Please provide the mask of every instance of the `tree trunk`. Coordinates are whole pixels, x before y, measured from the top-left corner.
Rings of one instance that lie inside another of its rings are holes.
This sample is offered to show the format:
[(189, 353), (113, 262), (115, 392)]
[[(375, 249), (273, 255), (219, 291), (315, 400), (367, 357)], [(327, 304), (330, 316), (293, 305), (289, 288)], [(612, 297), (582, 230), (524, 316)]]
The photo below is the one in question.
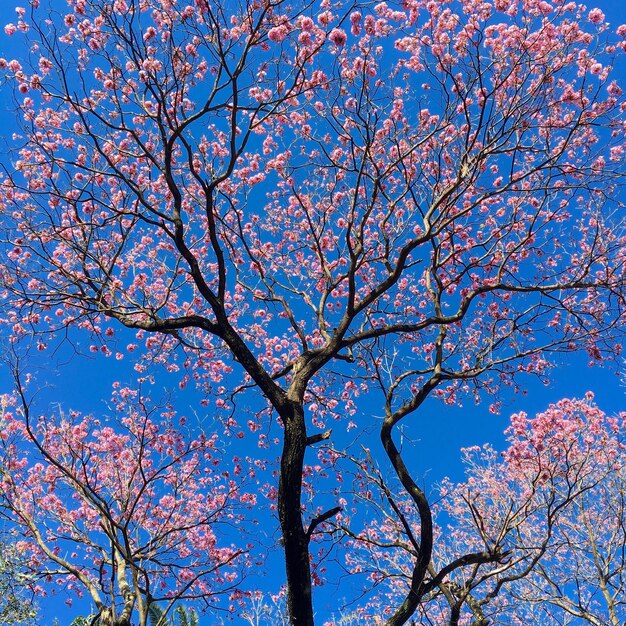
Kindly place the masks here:
[(303, 525), (301, 505), (302, 479), (304, 459), (306, 448), (306, 430), (303, 405), (289, 401), (281, 415), (284, 423), (284, 440), (281, 461), (278, 498), (278, 509), (284, 545), (288, 595), (287, 601), (291, 626), (313, 626), (312, 588), (309, 552), (309, 539)]
[(104, 607), (101, 611), (99, 617), (98, 624), (101, 626), (132, 626), (129, 616), (123, 614), (119, 617), (115, 618), (113, 609), (109, 607)]
[(415, 612), (422, 598), (423, 592), (423, 583), (431, 560), (433, 541), (433, 524), (430, 506), (424, 492), (420, 489), (411, 476), (392, 438), (393, 419), (384, 419), (381, 431), (381, 441), (398, 477), (406, 491), (417, 506), (420, 519), (420, 541), (419, 552), (413, 569), (410, 588), (402, 604), (386, 622), (386, 626), (401, 626), (407, 622)]

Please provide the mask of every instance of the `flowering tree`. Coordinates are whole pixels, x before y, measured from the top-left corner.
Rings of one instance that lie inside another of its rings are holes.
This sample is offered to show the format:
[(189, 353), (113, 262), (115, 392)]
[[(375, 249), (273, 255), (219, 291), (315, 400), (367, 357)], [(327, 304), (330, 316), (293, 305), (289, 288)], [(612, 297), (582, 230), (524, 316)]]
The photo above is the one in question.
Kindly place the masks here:
[[(623, 309), (624, 241), (614, 219), (616, 190), (623, 178), (625, 117), (621, 87), (611, 78), (611, 65), (626, 46), (626, 26), (610, 30), (601, 11), (563, 2), (446, 0), (367, 3), (316, 1), (177, 2), (173, 0), (55, 0), (51, 10), (34, 0), (5, 31), (25, 37), (30, 53), (0, 64), (14, 87), (22, 120), (18, 150), (0, 185), (4, 255), (0, 275), (5, 290), (6, 318), (16, 337), (34, 332), (41, 349), (57, 330), (86, 329), (94, 338), (92, 349), (121, 359), (142, 344), (143, 353), (205, 389), (209, 406), (228, 415), (241, 390), (254, 388), (267, 404), (250, 424), (255, 430), (275, 412), (283, 428), (277, 501), (286, 564), (289, 614), (293, 625), (313, 624), (310, 541), (341, 507), (316, 501), (313, 476), (305, 504), (302, 488), (307, 450), (331, 436), (328, 424), (337, 419), (350, 428), (364, 419), (356, 397), (379, 394), (384, 415), (380, 436), (390, 464), (420, 513), (414, 567), (405, 597), (388, 622), (404, 624), (445, 570), (432, 574), (433, 524), (428, 500), (407, 469), (392, 434), (433, 395), (452, 405), (465, 394), (495, 395), (500, 385), (516, 385), (520, 373), (547, 375), (552, 352), (586, 349), (593, 361), (611, 356)], [(126, 351), (114, 343), (114, 321), (138, 333)]]
[[(509, 448), (501, 455), (488, 445), (465, 450), (467, 480), (459, 485), (446, 480), (438, 487), (436, 514), (439, 525), (431, 569), (441, 573), (450, 562), (446, 578), (434, 576), (419, 612), (424, 619), (443, 624), (608, 624), (618, 626), (626, 619), (626, 532), (625, 528), (626, 464), (626, 413), (609, 418), (594, 404), (590, 393), (585, 400), (562, 400), (530, 420), (523, 412), (512, 416), (508, 432)], [(374, 467), (361, 465), (357, 477), (371, 488), (354, 491), (372, 504), (384, 502), (388, 505), (368, 508), (379, 511), (358, 534), (351, 532), (355, 551), (349, 555), (351, 569), (368, 578), (376, 593), (358, 616), (363, 623), (384, 623), (380, 618), (411, 576), (416, 553), (411, 506), (404, 496), (395, 494)], [(457, 555), (470, 551), (477, 555), (498, 554), (499, 560), (457, 559)]]
[[(19, 382), (17, 399), (4, 398), (6, 407), (0, 429), (3, 457), (0, 492), (3, 511), (22, 534), (15, 547), (24, 557), (36, 592), (41, 594), (46, 578), (79, 597), (88, 596), (101, 626), (147, 626), (149, 615), (158, 607), (163, 620), (180, 599), (201, 599), (209, 607), (217, 596), (233, 591), (240, 577), (243, 550), (228, 545), (221, 529), (236, 522), (235, 500), (241, 507), (253, 505), (255, 497), (245, 493), (239, 484), (220, 466), (215, 437), (190, 438), (171, 407), (156, 407), (137, 391), (119, 387), (114, 394), (113, 416), (101, 419), (72, 413), (34, 417)], [(20, 411), (8, 410), (21, 399)]]

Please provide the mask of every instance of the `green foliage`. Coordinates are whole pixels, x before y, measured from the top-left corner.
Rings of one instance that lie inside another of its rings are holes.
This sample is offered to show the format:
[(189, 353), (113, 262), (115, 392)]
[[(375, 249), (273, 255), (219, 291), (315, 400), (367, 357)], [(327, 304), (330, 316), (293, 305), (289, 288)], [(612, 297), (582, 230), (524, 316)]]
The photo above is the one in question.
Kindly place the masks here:
[(37, 608), (28, 589), (29, 577), (24, 572), (21, 560), (15, 549), (8, 543), (0, 540), (0, 625), (19, 626), (27, 624), (30, 626), (36, 623)]
[[(164, 609), (160, 606), (154, 603), (150, 605), (148, 614), (151, 626), (199, 626), (199, 620), (197, 612), (192, 609), (188, 609), (183, 606), (179, 606), (174, 610), (173, 615), (168, 619)], [(88, 616), (78, 616), (71, 622), (70, 626), (96, 626), (100, 623), (97, 615), (93, 614)]]
[[(82, 616), (76, 617), (69, 626), (94, 626), (94, 619), (98, 617), (94, 613), (86, 617)], [(99, 624), (99, 620), (95, 620), (95, 624)]]
[(160, 606), (156, 604), (151, 604), (149, 610), (149, 617), (151, 626), (199, 626), (199, 620), (197, 612), (193, 609), (188, 609), (183, 606), (179, 606), (174, 610), (173, 614), (168, 620), (164, 609)]

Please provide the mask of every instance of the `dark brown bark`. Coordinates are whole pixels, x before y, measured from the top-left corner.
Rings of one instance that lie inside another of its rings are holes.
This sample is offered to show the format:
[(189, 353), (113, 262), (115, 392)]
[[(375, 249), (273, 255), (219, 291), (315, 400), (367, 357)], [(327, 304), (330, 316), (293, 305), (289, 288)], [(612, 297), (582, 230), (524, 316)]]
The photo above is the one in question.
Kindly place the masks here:
[(301, 508), (302, 478), (305, 452), (307, 444), (307, 437), (303, 406), (294, 402), (288, 402), (281, 414), (284, 424), (284, 439), (281, 460), (278, 499), (278, 510), (284, 544), (288, 594), (288, 610), (292, 626), (314, 626), (313, 614), (312, 593), (309, 548), (309, 538), (304, 527)]
[(385, 450), (402, 484), (417, 506), (420, 519), (420, 538), (419, 553), (413, 570), (410, 589), (401, 605), (387, 621), (385, 626), (401, 626), (409, 620), (417, 608), (424, 594), (424, 581), (432, 555), (433, 539), (433, 526), (431, 510), (425, 494), (412, 479), (394, 442), (392, 436), (393, 420), (385, 420), (381, 432), (381, 440)]

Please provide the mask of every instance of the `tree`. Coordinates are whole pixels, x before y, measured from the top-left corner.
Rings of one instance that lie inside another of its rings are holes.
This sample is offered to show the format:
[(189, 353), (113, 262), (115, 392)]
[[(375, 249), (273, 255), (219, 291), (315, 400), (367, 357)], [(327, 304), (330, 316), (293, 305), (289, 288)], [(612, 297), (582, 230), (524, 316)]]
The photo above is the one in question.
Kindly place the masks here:
[[(35, 581), (27, 575), (23, 556), (19, 554), (14, 545), (14, 537), (9, 529), (0, 540), (0, 624), (19, 626), (23, 624), (32, 624), (38, 615), (37, 606), (34, 600), (32, 589)], [(4, 426), (5, 413), (7, 408), (5, 402), (0, 402), (0, 429)], [(4, 476), (5, 468), (0, 464), (0, 476)], [(0, 505), (0, 513), (4, 519), (4, 510)]]
[(368, 418), (357, 407), (357, 396), (379, 397), (384, 415), (380, 436), (388, 460), (419, 512), (414, 568), (404, 598), (387, 622), (393, 626), (407, 622), (439, 576), (448, 576), (450, 562), (438, 574), (430, 571), (434, 537), (431, 508), (394, 441), (395, 428), (409, 423), (430, 396), (453, 405), (465, 395), (495, 397), (502, 386), (517, 386), (522, 373), (548, 376), (552, 354), (582, 349), (596, 362), (616, 353), (624, 300), (624, 240), (615, 215), (624, 168), (624, 116), (622, 92), (610, 68), (626, 46), (626, 25), (611, 32), (600, 10), (534, 0), (378, 3), (265, 1), (179, 4), (173, 0), (56, 1), (52, 11), (33, 0), (7, 34), (23, 33), (31, 54), (0, 63), (14, 88), (22, 120), (18, 153), (0, 185), (5, 256), (0, 274), (5, 290), (5, 317), (15, 336), (33, 333), (43, 350), (51, 334), (84, 331), (94, 336), (93, 350), (123, 358), (128, 352), (114, 345), (114, 323), (136, 331), (144, 354), (204, 388), (209, 406), (228, 415), (245, 391), (253, 388), (266, 403), (250, 426), (255, 429), (277, 415), (283, 428), (277, 499), (287, 577), (288, 611), (292, 625), (313, 625), (311, 542), (342, 506), (316, 499), (314, 477), (303, 495), (307, 453), (331, 435), (328, 427), (335, 419), (349, 427)]
[[(464, 552), (502, 555), (498, 562), (479, 560), (463, 563), (436, 584), (431, 583), (426, 601), (419, 609), (422, 617), (443, 624), (595, 624), (620, 625), (626, 617), (625, 589), (626, 581), (626, 542), (624, 498), (626, 493), (625, 456), (626, 413), (610, 418), (595, 405), (590, 393), (584, 400), (563, 399), (532, 419), (522, 412), (512, 416), (508, 431), (509, 448), (501, 454), (488, 445), (465, 450), (467, 480), (459, 485), (447, 480), (438, 487), (436, 517), (439, 522), (432, 566), (435, 572)], [(382, 493), (370, 492), (372, 501), (392, 499), (394, 506), (380, 507), (380, 516), (371, 519), (354, 540), (351, 567), (368, 578), (376, 591), (360, 620), (374, 623), (398, 594), (402, 595), (402, 581), (410, 578), (415, 556), (410, 504), (402, 494), (394, 493), (371, 466), (366, 471), (376, 474), (377, 481), (361, 477), (367, 484), (383, 486)]]
[(112, 415), (99, 418), (76, 413), (33, 416), (19, 379), (17, 397), (11, 401), (21, 409), (6, 412), (0, 432), (3, 465), (0, 496), (6, 516), (22, 534), (15, 545), (36, 579), (48, 579), (80, 598), (86, 593), (96, 611), (90, 621), (101, 626), (129, 626), (136, 615), (139, 626), (146, 626), (154, 603), (166, 603), (159, 609), (163, 619), (180, 599), (201, 599), (210, 607), (213, 598), (233, 591), (244, 563), (243, 549), (229, 545), (224, 527), (235, 524), (237, 514), (235, 500), (240, 508), (254, 504), (254, 498), (219, 463), (215, 437), (191, 437), (171, 406), (157, 406), (142, 392), (123, 387), (114, 391)]
[(37, 616), (37, 608), (29, 588), (29, 581), (20, 558), (13, 547), (3, 540), (0, 544), (0, 623), (12, 626), (20, 626), (24, 624), (32, 624)]

